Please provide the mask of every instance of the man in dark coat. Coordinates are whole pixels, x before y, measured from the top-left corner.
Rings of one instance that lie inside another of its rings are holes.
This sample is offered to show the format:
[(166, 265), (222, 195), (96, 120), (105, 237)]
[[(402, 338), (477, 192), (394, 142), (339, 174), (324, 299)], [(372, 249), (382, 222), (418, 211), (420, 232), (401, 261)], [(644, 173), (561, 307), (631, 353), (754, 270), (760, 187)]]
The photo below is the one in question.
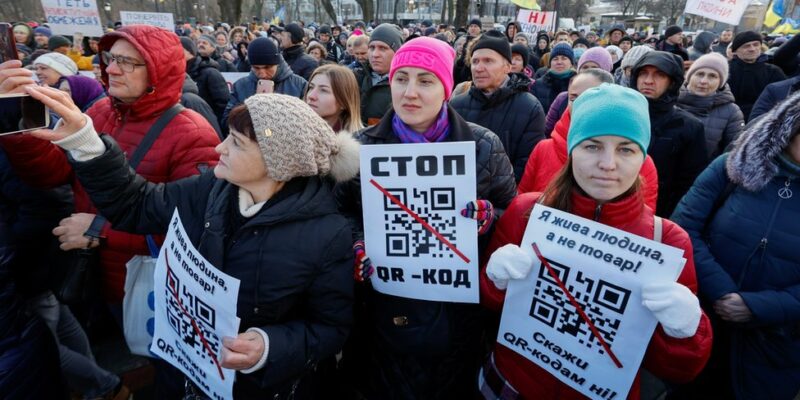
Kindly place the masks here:
[(319, 41), (325, 46), (327, 53), (327, 60), (336, 63), (340, 62), (344, 58), (345, 52), (344, 48), (340, 44), (336, 42), (338, 35), (334, 36), (329, 25), (322, 25), (317, 33)]
[(304, 35), (303, 29), (296, 23), (289, 23), (280, 34), (280, 43), (284, 60), (288, 63), (294, 73), (308, 80), (313, 72), (319, 65), (317, 60), (305, 53), (302, 42)]
[(531, 79), (521, 73), (510, 73), (511, 63), (511, 47), (505, 39), (483, 35), (473, 48), (471, 69), (474, 82), (468, 93), (456, 97), (451, 100), (452, 107), (466, 120), (488, 128), (499, 137), (514, 169), (515, 178), (517, 182), (521, 179), (528, 158), (536, 143), (545, 138), (544, 131), (545, 116), (541, 103), (527, 91)]
[(795, 77), (781, 81), (772, 83), (765, 87), (752, 109), (750, 116), (750, 121), (754, 121), (760, 116), (766, 114), (781, 102), (800, 89), (800, 75)]
[(395, 53), (403, 43), (401, 31), (395, 25), (384, 23), (374, 29), (370, 38), (368, 54), (368, 63), (358, 66), (353, 70), (360, 88), (361, 100), (361, 111), (362, 121), (367, 125), (375, 125), (391, 107), (391, 95), (388, 76), (392, 60)]
[(728, 83), (738, 105), (743, 113), (745, 120), (749, 120), (751, 111), (756, 101), (765, 87), (771, 83), (778, 82), (787, 78), (779, 67), (766, 63), (767, 56), (763, 55), (761, 50), (762, 38), (760, 34), (754, 31), (745, 31), (737, 34), (732, 42), (731, 49), (735, 56), (730, 62)]
[(196, 84), (198, 89), (198, 95), (207, 102), (212, 109), (217, 119), (220, 120), (230, 97), (230, 93), (225, 80), (218, 69), (218, 64), (213, 60), (198, 55), (197, 48), (190, 38), (186, 37), (180, 37), (181, 43), (184, 49), (184, 56), (186, 60), (186, 72)]
[(663, 39), (657, 43), (655, 49), (661, 51), (667, 52), (678, 55), (684, 61), (689, 61), (689, 54), (683, 47), (683, 29), (676, 25), (666, 28)]
[(229, 61), (220, 56), (221, 55), (217, 52), (216, 41), (211, 35), (201, 35), (197, 40), (197, 53), (200, 57), (214, 61), (218, 70), (221, 72), (238, 72), (236, 67)]
[(727, 48), (730, 44), (733, 37), (733, 31), (729, 28), (724, 30), (720, 34), (717, 44), (712, 46), (712, 50), (724, 56), (727, 56)]
[(648, 100), (651, 125), (651, 139), (648, 151), (658, 169), (659, 187), (656, 213), (660, 216), (668, 217), (678, 202), (690, 187), (696, 177), (706, 166), (708, 162), (705, 144), (704, 129), (702, 123), (695, 117), (689, 113), (676, 107), (680, 88), (684, 81), (682, 60), (676, 55), (660, 51), (653, 51), (644, 55), (633, 68), (631, 75), (631, 87), (644, 95)]
[(221, 140), (224, 140), (219, 124), (219, 119), (212, 109), (204, 99), (199, 96), (199, 90), (196, 84), (188, 74), (186, 74), (182, 90), (181, 98), (180, 102), (183, 106), (192, 110), (204, 117), (214, 129), (220, 137)]

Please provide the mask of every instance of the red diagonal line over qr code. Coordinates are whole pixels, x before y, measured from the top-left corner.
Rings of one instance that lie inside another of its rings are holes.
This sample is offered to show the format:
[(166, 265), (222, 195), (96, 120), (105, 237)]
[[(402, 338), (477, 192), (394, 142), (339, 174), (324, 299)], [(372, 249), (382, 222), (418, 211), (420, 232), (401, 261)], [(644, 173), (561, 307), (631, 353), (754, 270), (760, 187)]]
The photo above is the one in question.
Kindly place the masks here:
[[(181, 312), (189, 318), (192, 324), (193, 329), (200, 339), (203, 346), (217, 368), (221, 379), (224, 381), (224, 375), (221, 366), (214, 353), (195, 320), (187, 311), (183, 306), (176, 289), (176, 291), (169, 290), (174, 296), (176, 304), (179, 306)], [(164, 254), (168, 273), (168, 277), (171, 270), (167, 253), (167, 249), (165, 247)]]
[(590, 329), (593, 335), (597, 338), (601, 345), (617, 367), (619, 368), (623, 368), (622, 364), (613, 352), (610, 347), (600, 334), (595, 325), (587, 315), (574, 297), (559, 278), (557, 274), (547, 260), (541, 253), (536, 243), (533, 243), (532, 246), (534, 251), (541, 262), (547, 269), (550, 276), (554, 279), (561, 290), (568, 298), (570, 302)]
[(383, 195), (390, 199), (390, 201), (399, 207), (413, 218), (438, 239), (463, 260), (467, 263), (471, 262), (465, 255), (426, 221), (395, 197), (373, 179), (370, 179), (370, 183), (383, 193)]

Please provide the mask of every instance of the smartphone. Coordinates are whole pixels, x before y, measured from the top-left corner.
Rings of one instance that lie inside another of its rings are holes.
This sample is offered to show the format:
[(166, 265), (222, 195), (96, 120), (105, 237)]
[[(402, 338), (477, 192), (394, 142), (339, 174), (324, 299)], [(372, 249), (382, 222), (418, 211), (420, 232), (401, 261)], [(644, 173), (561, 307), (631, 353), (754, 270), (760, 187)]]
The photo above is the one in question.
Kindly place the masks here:
[(0, 63), (10, 60), (17, 60), (19, 59), (14, 38), (12, 25), (8, 23), (0, 23)]
[(13, 134), (39, 129), (48, 128), (50, 121), (50, 116), (48, 108), (41, 102), (26, 94), (2, 94), (0, 97), (0, 109), (7, 110), (13, 110), (17, 109), (21, 110), (22, 119), (18, 125), (13, 125), (9, 131), (0, 131), (0, 136), (4, 135)]
[(261, 79), (258, 81), (256, 93), (259, 94), (269, 94), (273, 93), (274, 87), (274, 81), (271, 80)]

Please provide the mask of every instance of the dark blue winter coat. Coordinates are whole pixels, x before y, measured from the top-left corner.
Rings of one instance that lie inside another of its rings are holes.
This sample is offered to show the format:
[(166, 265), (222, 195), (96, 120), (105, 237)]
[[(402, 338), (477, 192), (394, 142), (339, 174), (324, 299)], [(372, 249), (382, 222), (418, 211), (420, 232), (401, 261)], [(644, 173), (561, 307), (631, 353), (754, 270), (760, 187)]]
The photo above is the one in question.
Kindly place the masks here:
[[(235, 398), (285, 398), (303, 377), (309, 377), (320, 361), (331, 358), (341, 349), (352, 323), (353, 287), (352, 273), (353, 263), (351, 232), (348, 221), (338, 213), (332, 190), (333, 182), (323, 177), (296, 178), (290, 181), (252, 217), (244, 219), (238, 210), (238, 187), (214, 176), (213, 171), (167, 184), (153, 184), (134, 174), (128, 167), (124, 154), (109, 136), (103, 135), (107, 149), (104, 154), (87, 162), (73, 162), (73, 168), (102, 215), (106, 216), (116, 229), (143, 234), (166, 232), (173, 210), (177, 207), (189, 239), (210, 263), (241, 282), (237, 302), (237, 316), (241, 318), (240, 332), (256, 326), (266, 332), (269, 338), (269, 349), (265, 367), (250, 374), (237, 374), (234, 392)], [(294, 398), (305, 398), (298, 393), (313, 389), (301, 382)]]
[[(743, 323), (721, 322), (716, 326), (715, 338), (730, 337), (730, 378), (734, 394), (740, 399), (792, 399), (800, 389), (800, 238), (800, 165), (791, 163), (782, 152), (789, 139), (791, 121), (800, 115), (800, 104), (786, 105), (777, 111), (793, 108), (792, 113), (769, 113), (763, 121), (747, 130), (731, 153), (718, 157), (698, 178), (679, 204), (671, 218), (687, 231), (692, 238), (700, 295), (709, 305), (729, 293), (739, 293), (753, 315), (753, 320)], [(734, 182), (734, 190), (725, 198), (727, 183)], [(720, 198), (725, 201), (714, 212)]]
[(765, 87), (752, 109), (749, 121), (752, 121), (771, 110), (792, 93), (800, 89), (800, 75), (792, 78), (770, 84)]

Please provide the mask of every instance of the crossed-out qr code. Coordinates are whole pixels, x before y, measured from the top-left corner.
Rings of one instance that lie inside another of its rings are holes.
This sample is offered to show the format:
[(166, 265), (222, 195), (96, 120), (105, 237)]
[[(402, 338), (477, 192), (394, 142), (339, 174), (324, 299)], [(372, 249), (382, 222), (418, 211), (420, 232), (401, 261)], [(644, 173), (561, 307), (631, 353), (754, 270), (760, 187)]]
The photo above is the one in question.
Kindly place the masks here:
[[(547, 259), (559, 279), (576, 300), (610, 348), (613, 343), (620, 325), (620, 319), (624, 313), (631, 295), (631, 291), (601, 279), (589, 278), (580, 271), (573, 271), (567, 266)], [(600, 354), (605, 354), (604, 349), (564, 292), (550, 274), (543, 263), (539, 270), (529, 315), (563, 334), (571, 335), (588, 348), (596, 348)]]
[[(456, 254), (421, 224), (399, 206), (392, 202), (388, 197), (384, 197), (384, 224), (387, 256), (412, 256), (429, 255), (435, 258), (453, 258)], [(427, 190), (417, 188), (409, 189), (402, 188), (396, 189), (386, 188), (389, 193), (415, 213), (456, 247), (456, 218), (455, 187), (434, 187)]]
[(198, 297), (191, 294), (174, 274), (171, 268), (167, 268), (166, 297), (167, 308), (166, 313), (169, 324), (180, 337), (182, 342), (190, 346), (199, 357), (213, 364), (213, 359), (209, 356), (209, 352), (215, 356), (219, 353), (220, 340), (214, 332), (216, 317), (216, 311)]

